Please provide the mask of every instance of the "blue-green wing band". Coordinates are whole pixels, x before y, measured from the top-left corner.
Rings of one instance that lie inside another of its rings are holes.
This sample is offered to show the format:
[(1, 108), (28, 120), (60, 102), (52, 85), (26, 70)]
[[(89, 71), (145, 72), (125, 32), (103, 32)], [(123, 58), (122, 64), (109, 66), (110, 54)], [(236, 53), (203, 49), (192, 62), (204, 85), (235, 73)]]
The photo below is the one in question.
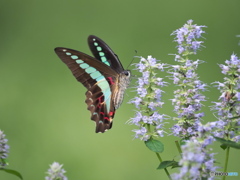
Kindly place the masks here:
[(123, 67), (121, 63), (118, 58), (118, 57), (112, 50), (104, 41), (97, 37), (93, 35), (90, 35), (88, 38), (88, 43), (91, 50), (95, 58), (109, 66), (115, 71), (118, 73), (120, 73), (124, 71)]

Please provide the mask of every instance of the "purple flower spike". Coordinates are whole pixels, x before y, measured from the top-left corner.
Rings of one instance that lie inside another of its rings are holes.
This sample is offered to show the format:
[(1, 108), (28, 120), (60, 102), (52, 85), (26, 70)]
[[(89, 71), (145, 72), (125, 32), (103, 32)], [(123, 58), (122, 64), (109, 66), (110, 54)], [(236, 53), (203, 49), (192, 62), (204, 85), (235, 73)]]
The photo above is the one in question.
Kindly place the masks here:
[(5, 168), (3, 167), (7, 165), (6, 160), (8, 156), (9, 150), (9, 145), (7, 143), (8, 141), (5, 137), (5, 136), (4, 132), (0, 130), (0, 168)]
[(186, 143), (185, 144), (181, 146), (182, 152), (182, 159), (180, 160), (179, 165), (181, 165), (180, 172), (180, 173), (173, 174), (172, 177), (175, 180), (183, 179), (187, 179), (196, 180), (201, 179), (204, 177), (208, 179), (212, 179), (209, 177), (209, 173), (212, 172), (217, 171), (215, 170), (219, 167), (214, 166), (214, 159), (213, 156), (215, 155), (205, 148), (203, 148), (203, 145), (201, 139), (194, 137), (193, 136), (190, 140), (186, 141)]
[(49, 176), (45, 177), (45, 180), (65, 180), (69, 179), (63, 174), (66, 172), (62, 167), (64, 165), (60, 165), (58, 162), (54, 162), (54, 163), (50, 165), (50, 168), (47, 173), (48, 175)]
[[(137, 85), (135, 88), (137, 92), (137, 96), (131, 99), (129, 103), (134, 104), (138, 110), (135, 115), (135, 117), (130, 119), (128, 123), (138, 126), (139, 129), (132, 130), (135, 132), (135, 138), (139, 138), (140, 140), (147, 141), (150, 137), (155, 136), (160, 136), (160, 137), (164, 136), (163, 126), (164, 122), (163, 122), (167, 117), (166, 115), (158, 113), (158, 109), (164, 104), (162, 101), (162, 96), (163, 90), (160, 89), (168, 84), (162, 79), (164, 78), (157, 77), (157, 72), (162, 71), (166, 68), (165, 64), (161, 63), (157, 60), (151, 56), (148, 56), (147, 59), (141, 57), (139, 63), (135, 65), (137, 70), (142, 74), (137, 81)], [(153, 125), (154, 130), (150, 132), (148, 127)]]
[(199, 38), (201, 38), (203, 33), (206, 33), (201, 29), (205, 26), (192, 25), (193, 21), (189, 20), (183, 27), (178, 29), (171, 34), (175, 36), (175, 41), (178, 42), (178, 54), (175, 55), (175, 61), (179, 64), (175, 65), (172, 65), (172, 68), (169, 72), (174, 84), (179, 88), (174, 91), (174, 98), (170, 100), (174, 106), (174, 112), (178, 115), (174, 119), (177, 123), (172, 127), (172, 131), (174, 135), (184, 138), (194, 136), (198, 124), (204, 114), (203, 112), (199, 112), (202, 107), (202, 102), (205, 101), (205, 96), (201, 92), (206, 90), (207, 85), (200, 81), (198, 76), (196, 72), (199, 64), (204, 61), (198, 60), (193, 61), (189, 59), (186, 55), (196, 54), (197, 50), (200, 48), (203, 41), (198, 41)]
[(203, 33), (205, 33), (206, 32), (201, 29), (207, 26), (200, 26), (192, 24), (193, 22), (193, 20), (189, 20), (183, 27), (178, 29), (171, 34), (174, 35), (175, 35), (175, 42), (179, 43), (178, 44), (177, 49), (178, 47), (178, 53), (182, 55), (196, 54), (197, 50), (200, 48), (203, 41), (199, 41), (195, 40), (201, 38)]
[(240, 141), (239, 135), (240, 135), (239, 127), (240, 121), (240, 79), (239, 81), (240, 75), (240, 59), (234, 54), (232, 54), (230, 60), (226, 60), (225, 63), (227, 64), (221, 64), (219, 65), (222, 70), (222, 73), (227, 76), (225, 77), (224, 78), (224, 82), (214, 82), (215, 86), (220, 92), (219, 101), (217, 102), (213, 102), (212, 110), (216, 111), (218, 116), (218, 120), (216, 121), (215, 122), (215, 128), (212, 132), (214, 136), (227, 139), (227, 140), (231, 140), (236, 142)]

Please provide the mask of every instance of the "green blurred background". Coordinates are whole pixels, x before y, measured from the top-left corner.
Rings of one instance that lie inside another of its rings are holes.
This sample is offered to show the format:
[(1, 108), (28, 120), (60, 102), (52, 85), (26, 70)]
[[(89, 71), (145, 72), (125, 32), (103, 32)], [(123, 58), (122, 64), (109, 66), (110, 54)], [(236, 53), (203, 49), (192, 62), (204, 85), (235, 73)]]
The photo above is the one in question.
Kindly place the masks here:
[[(193, 19), (195, 24), (208, 26), (206, 30), (204, 47), (195, 58), (201, 59), (207, 62), (198, 67), (201, 80), (209, 84), (214, 81), (223, 81), (220, 69), (217, 65), (228, 59), (233, 52), (240, 55), (237, 35), (240, 34), (240, 0), (207, 0), (197, 1), (189, 0), (153, 1), (126, 0), (118, 1), (103, 0), (55, 1), (7, 1), (1, 0), (0, 5), (1, 30), (0, 37), (0, 92), (1, 96), (0, 111), (1, 118), (0, 129), (4, 130), (9, 140), (10, 152), (8, 160), (10, 168), (21, 172), (25, 180), (43, 180), (50, 163), (57, 161), (64, 165), (69, 180), (90, 180), (97, 179), (102, 180), (167, 179), (165, 172), (156, 170), (159, 163), (154, 153), (150, 152), (140, 140), (133, 140), (133, 127), (125, 122), (134, 115), (133, 106), (126, 103), (133, 97), (132, 89), (128, 90), (123, 104), (116, 114), (113, 125), (113, 129), (103, 134), (95, 134), (95, 125), (90, 119), (90, 112), (86, 110), (85, 97), (85, 88), (75, 80), (68, 69), (55, 54), (53, 49), (59, 46), (71, 48), (90, 54), (87, 42), (88, 35), (92, 34), (101, 37), (117, 53), (126, 68), (135, 55), (142, 56), (152, 55), (166, 63), (174, 63), (172, 54), (176, 53), (175, 44), (170, 34), (176, 29), (181, 27), (188, 19)], [(165, 144), (165, 152), (161, 155), (164, 160), (177, 158), (178, 154), (174, 144), (175, 138), (165, 137), (160, 140)], [(208, 108), (212, 101), (216, 101), (220, 93), (210, 86), (205, 95), (209, 97), (205, 105), (206, 114), (205, 121), (216, 120)], [(239, 164), (236, 160), (237, 151), (231, 150), (229, 172), (240, 172)], [(215, 149), (218, 153), (218, 166), (223, 166), (223, 157), (225, 153), (216, 144)], [(167, 101), (163, 110), (165, 114), (173, 116), (171, 102)], [(0, 180), (17, 180), (18, 178), (0, 171)], [(166, 94), (165, 99), (172, 99), (171, 88)]]

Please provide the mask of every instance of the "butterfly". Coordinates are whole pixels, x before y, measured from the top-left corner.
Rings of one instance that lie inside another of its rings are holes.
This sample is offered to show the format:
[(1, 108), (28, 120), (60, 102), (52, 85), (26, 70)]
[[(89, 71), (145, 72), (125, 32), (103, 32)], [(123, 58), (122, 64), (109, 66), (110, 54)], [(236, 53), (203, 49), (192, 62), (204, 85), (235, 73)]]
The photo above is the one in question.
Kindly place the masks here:
[(118, 57), (110, 48), (105, 42), (96, 36), (90, 35), (88, 38), (88, 42), (90, 49), (94, 56), (94, 58), (82, 52), (77, 51), (72, 49), (60, 47), (55, 48), (55, 52), (59, 57), (68, 67), (71, 71), (75, 78), (87, 88), (86, 97), (85, 101), (88, 107), (87, 109), (91, 112), (91, 120), (95, 121), (96, 125), (96, 133), (102, 133), (109, 129), (111, 129), (116, 109), (118, 109), (121, 104), (123, 100), (124, 93), (128, 86), (130, 82), (131, 74), (129, 70), (124, 70), (122, 65)]

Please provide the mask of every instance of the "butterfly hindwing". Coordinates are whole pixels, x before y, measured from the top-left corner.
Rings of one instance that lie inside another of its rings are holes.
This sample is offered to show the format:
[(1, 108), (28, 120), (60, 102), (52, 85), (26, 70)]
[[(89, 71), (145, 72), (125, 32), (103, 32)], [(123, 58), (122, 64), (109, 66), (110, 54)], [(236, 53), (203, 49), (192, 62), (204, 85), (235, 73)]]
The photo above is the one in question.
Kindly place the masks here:
[[(97, 91), (94, 93), (90, 90), (86, 92), (86, 102), (88, 106), (88, 109), (91, 113), (91, 119), (95, 121), (96, 123), (96, 132), (104, 132), (112, 127), (112, 120), (114, 116), (115, 112), (115, 109), (111, 101), (110, 102), (110, 110), (107, 110), (107, 103), (103, 101), (105, 101), (105, 97), (101, 91)], [(97, 86), (95, 90), (99, 88)], [(107, 96), (106, 98), (108, 98)]]
[(55, 48), (55, 51), (60, 58), (69, 68), (72, 72), (76, 79), (84, 85), (88, 90), (86, 93), (87, 98), (85, 102), (86, 102), (91, 113), (91, 119), (95, 121), (97, 126), (96, 128), (96, 132), (103, 132), (107, 129), (111, 129), (112, 119), (115, 113), (115, 109), (111, 100), (111, 95), (112, 97), (111, 91), (114, 91), (115, 86), (113, 82), (117, 79), (117, 73), (108, 66), (90, 56), (78, 51), (66, 48)]

